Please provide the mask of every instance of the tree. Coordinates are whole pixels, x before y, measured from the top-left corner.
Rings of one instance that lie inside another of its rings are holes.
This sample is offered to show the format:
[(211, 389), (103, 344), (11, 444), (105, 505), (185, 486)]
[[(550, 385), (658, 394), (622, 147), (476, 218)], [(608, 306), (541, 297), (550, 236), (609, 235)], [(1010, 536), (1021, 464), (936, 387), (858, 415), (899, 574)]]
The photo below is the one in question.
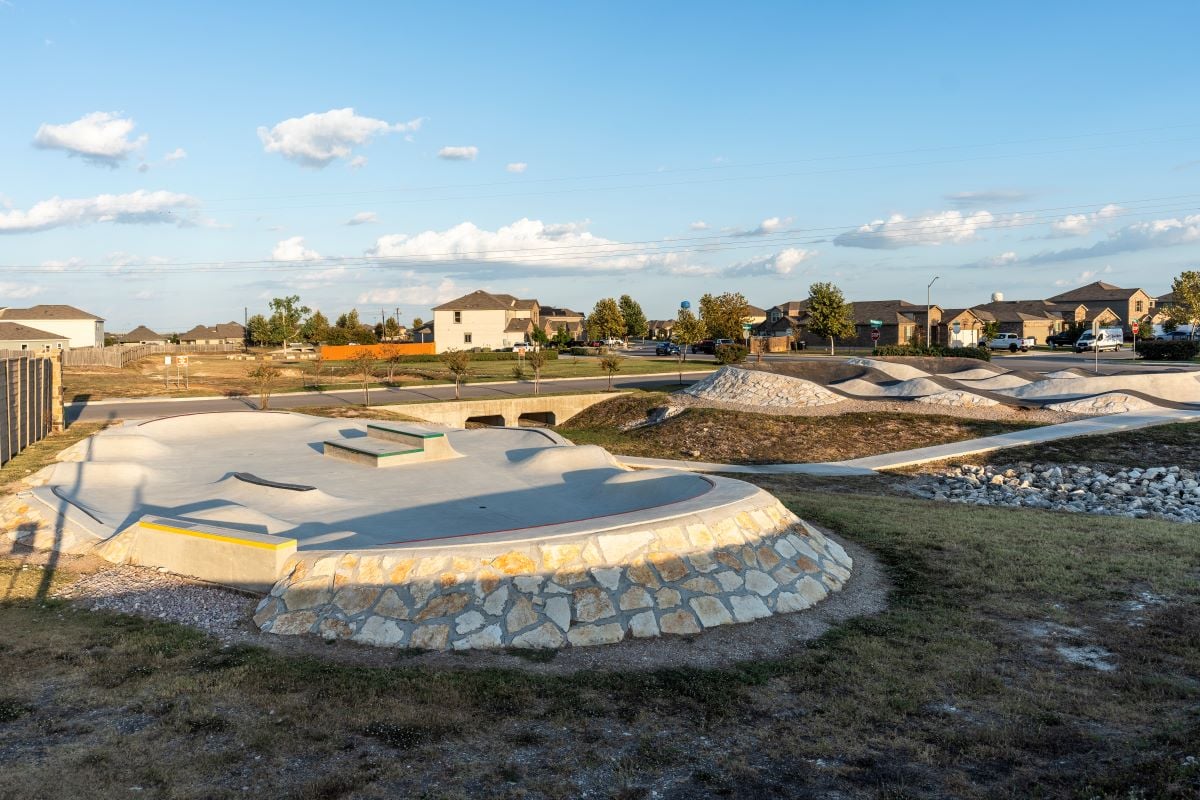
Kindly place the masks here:
[(369, 406), (369, 384), (375, 376), (374, 372), (376, 359), (374, 353), (368, 349), (364, 349), (355, 353), (349, 360), (352, 367), (352, 374), (359, 375), (364, 395), (364, 406)]
[(1000, 326), (998, 321), (993, 320), (984, 322), (981, 333), (982, 333), (983, 341), (987, 341), (996, 337), (1000, 332)]
[(565, 325), (560, 324), (557, 331), (552, 339), (554, 346), (560, 349), (568, 346), (571, 340), (570, 334)]
[(470, 352), (451, 349), (440, 354), (439, 358), (454, 378), (455, 384), (456, 399), (460, 399), (460, 385), (468, 379), (471, 371), (470, 366), (471, 356)]
[(394, 374), (396, 369), (403, 361), (404, 357), (400, 348), (396, 346), (388, 346), (384, 348), (384, 360), (387, 365), (387, 380), (389, 384), (393, 383)]
[(1172, 291), (1174, 295), (1174, 303), (1168, 311), (1170, 319), (1178, 326), (1184, 324), (1191, 325), (1189, 339), (1196, 339), (1196, 327), (1200, 320), (1200, 271), (1185, 271), (1172, 282)]
[(589, 338), (601, 340), (620, 337), (625, 333), (625, 321), (615, 300), (611, 298), (606, 298), (596, 302), (591, 315), (587, 318), (586, 325)]
[(695, 317), (689, 309), (680, 309), (671, 332), (672, 337), (679, 346), (679, 379), (682, 384), (682, 365), (685, 361), (688, 347), (705, 338), (707, 330), (704, 321)]
[(612, 385), (613, 375), (620, 370), (621, 363), (622, 359), (618, 355), (612, 354), (608, 354), (601, 358), (600, 364), (602, 369), (607, 373), (608, 381), (608, 391), (612, 391)]
[(266, 411), (269, 407), (270, 398), (276, 381), (281, 374), (281, 370), (268, 362), (263, 362), (248, 372), (247, 376), (252, 380), (259, 397), (259, 410)]
[(539, 326), (535, 326), (531, 335), (532, 342), (539, 347), (543, 347), (549, 344), (550, 340), (544, 329)]
[(401, 332), (401, 327), (398, 321), (395, 317), (388, 317), (384, 325), (384, 336), (392, 340), (399, 339)]
[(808, 329), (818, 336), (829, 339), (830, 347), (830, 355), (834, 354), (834, 338), (845, 338), (853, 335), (855, 331), (851, 305), (845, 302), (843, 294), (833, 283), (819, 282), (811, 284), (806, 309), (809, 320)]
[(421, 327), (424, 323), (421, 317), (414, 317), (412, 323), (412, 329), (416, 329)]
[(530, 352), (526, 356), (526, 362), (532, 370), (534, 375), (534, 395), (538, 394), (540, 390), (540, 374), (548, 359), (545, 351), (539, 348)]
[(271, 326), (266, 317), (260, 314), (249, 317), (247, 329), (251, 342), (261, 346), (271, 343), (272, 339), (272, 335)]
[(304, 323), (300, 332), (300, 337), (305, 341), (314, 344), (318, 344), (324, 342), (327, 338), (330, 326), (327, 317), (319, 311), (315, 311)]
[(304, 320), (311, 312), (309, 307), (301, 305), (299, 296), (293, 295), (283, 298), (275, 298), (271, 300), (269, 305), (272, 313), (269, 319), (270, 339), (270, 344), (280, 344), (286, 349), (288, 341), (294, 339), (299, 336)]
[(618, 305), (625, 324), (624, 338), (645, 338), (648, 333), (648, 322), (640, 304), (633, 300), (630, 295), (626, 294), (620, 297)]
[(749, 304), (741, 293), (725, 293), (718, 296), (704, 294), (699, 301), (701, 319), (705, 322), (709, 338), (725, 338), (737, 341), (744, 337), (742, 324), (749, 319)]

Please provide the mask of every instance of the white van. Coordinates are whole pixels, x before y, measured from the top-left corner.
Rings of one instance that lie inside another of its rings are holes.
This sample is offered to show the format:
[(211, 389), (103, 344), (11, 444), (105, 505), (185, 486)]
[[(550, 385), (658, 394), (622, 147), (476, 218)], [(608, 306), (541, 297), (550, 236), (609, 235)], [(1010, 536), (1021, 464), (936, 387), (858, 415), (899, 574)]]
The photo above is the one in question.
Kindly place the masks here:
[(1092, 350), (1101, 351), (1110, 349), (1120, 351), (1124, 343), (1124, 332), (1122, 327), (1103, 327), (1094, 332), (1090, 330), (1084, 332), (1082, 336), (1076, 341), (1074, 348), (1077, 353)]

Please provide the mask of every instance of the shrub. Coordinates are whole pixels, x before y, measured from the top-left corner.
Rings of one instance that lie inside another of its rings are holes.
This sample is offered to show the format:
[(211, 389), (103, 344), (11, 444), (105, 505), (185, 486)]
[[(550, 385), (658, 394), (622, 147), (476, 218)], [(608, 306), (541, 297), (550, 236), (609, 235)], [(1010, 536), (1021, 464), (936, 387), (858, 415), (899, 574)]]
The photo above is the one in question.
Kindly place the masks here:
[(1200, 342), (1184, 340), (1177, 341), (1138, 341), (1137, 346), (1137, 354), (1139, 358), (1150, 360), (1185, 361), (1195, 358), (1200, 352)]
[(748, 353), (748, 349), (744, 346), (739, 344), (727, 344), (716, 347), (715, 352), (715, 358), (717, 362), (724, 365), (740, 363), (744, 361)]
[(875, 356), (902, 356), (953, 357), (970, 358), (987, 361), (991, 361), (991, 352), (985, 347), (947, 347), (940, 345), (884, 345), (876, 348), (874, 352)]
[(599, 348), (580, 347), (572, 347), (567, 350), (567, 354), (574, 356), (598, 356), (602, 354)]

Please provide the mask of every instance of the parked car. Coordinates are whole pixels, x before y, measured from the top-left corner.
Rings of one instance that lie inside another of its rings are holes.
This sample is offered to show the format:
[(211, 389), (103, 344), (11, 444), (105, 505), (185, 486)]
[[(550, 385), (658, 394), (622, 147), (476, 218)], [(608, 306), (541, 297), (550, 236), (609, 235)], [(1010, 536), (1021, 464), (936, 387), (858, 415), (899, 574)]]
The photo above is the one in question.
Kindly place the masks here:
[(986, 345), (991, 351), (1002, 350), (1007, 350), (1011, 352), (1026, 352), (1030, 349), (1036, 346), (1036, 340), (1032, 337), (1022, 337), (1015, 333), (999, 333), (993, 338), (986, 341)]
[(1047, 337), (1046, 344), (1053, 349), (1057, 347), (1073, 347), (1075, 343), (1081, 335), (1081, 331), (1077, 329), (1069, 329), (1052, 335)]
[(1175, 330), (1175, 331), (1161, 333), (1155, 336), (1155, 341), (1187, 341), (1192, 339), (1192, 334), (1188, 331)]
[(1075, 352), (1093, 351), (1101, 351), (1110, 349), (1116, 351), (1121, 350), (1124, 343), (1124, 332), (1122, 327), (1106, 327), (1094, 332), (1090, 330), (1083, 333), (1074, 346)]
[(617, 338), (608, 338), (603, 341), (603, 346), (611, 348), (619, 348), (624, 347), (625, 343), (623, 339)]
[(692, 354), (701, 353), (714, 355), (718, 346), (728, 345), (734, 343), (733, 339), (723, 338), (721, 339), (706, 339), (692, 345), (691, 350)]
[(661, 356), (665, 355), (670, 356), (681, 355), (681, 349), (677, 344), (670, 342), (661, 342), (656, 345), (655, 352), (656, 355)]

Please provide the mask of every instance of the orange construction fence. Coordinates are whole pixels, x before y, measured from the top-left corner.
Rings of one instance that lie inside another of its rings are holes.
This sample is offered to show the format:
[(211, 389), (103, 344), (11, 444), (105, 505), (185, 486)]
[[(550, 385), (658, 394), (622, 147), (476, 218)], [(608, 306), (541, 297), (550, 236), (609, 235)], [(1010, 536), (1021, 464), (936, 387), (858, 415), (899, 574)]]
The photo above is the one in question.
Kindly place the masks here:
[(391, 354), (398, 352), (402, 355), (434, 355), (436, 351), (434, 341), (423, 343), (408, 343), (361, 345), (321, 346), (320, 353), (322, 359), (333, 361), (341, 361), (350, 359), (359, 353), (366, 351), (370, 352), (381, 360)]

